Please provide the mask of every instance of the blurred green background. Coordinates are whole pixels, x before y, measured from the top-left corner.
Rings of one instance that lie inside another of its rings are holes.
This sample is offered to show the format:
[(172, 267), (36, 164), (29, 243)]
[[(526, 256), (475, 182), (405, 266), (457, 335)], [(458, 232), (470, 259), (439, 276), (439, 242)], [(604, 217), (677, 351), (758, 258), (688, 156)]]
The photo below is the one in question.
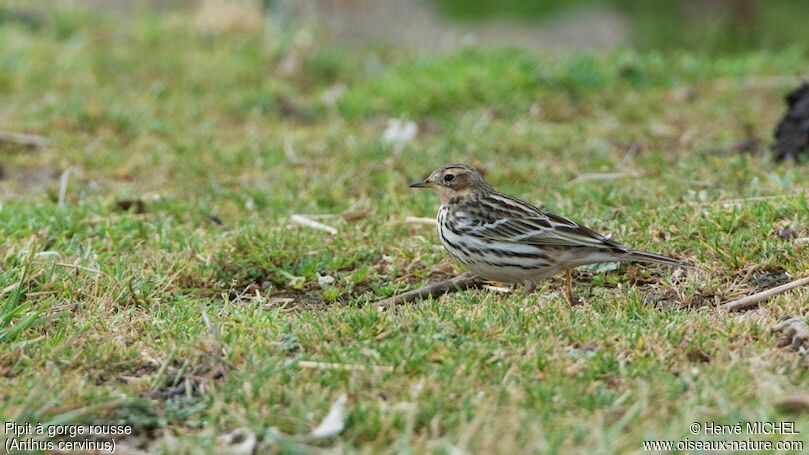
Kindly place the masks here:
[[(611, 49), (629, 47), (644, 51), (680, 49), (713, 53), (736, 52), (755, 49), (781, 50), (785, 47), (809, 48), (809, 4), (803, 0), (653, 0), (641, 1), (619, 0), (510, 0), (488, 1), (446, 0), (256, 0), (275, 18), (294, 26), (299, 19), (322, 26), (340, 41), (351, 46), (389, 44), (400, 48), (403, 41), (425, 51), (445, 50), (448, 41), (469, 46), (484, 44), (526, 47), (543, 49), (554, 48), (561, 44), (565, 49)], [(4, 0), (0, 3), (0, 24), (22, 21), (34, 25), (41, 24), (44, 18), (19, 12), (31, 8), (51, 7), (65, 10), (78, 7), (130, 14), (137, 11), (163, 12), (209, 5), (212, 11), (253, 2), (242, 0), (48, 0), (33, 3)]]
[(780, 0), (776, 1), (756, 0), (650, 0), (643, 1), (621, 0), (507, 0), (474, 2), (463, 0), (435, 0), (441, 13), (454, 19), (473, 21), (495, 18), (523, 21), (540, 21), (557, 16), (561, 13), (597, 7), (616, 12), (626, 18), (631, 27), (632, 45), (640, 49), (690, 48), (707, 51), (735, 51), (753, 48), (778, 48), (797, 45), (805, 47), (809, 41), (809, 3), (802, 0)]

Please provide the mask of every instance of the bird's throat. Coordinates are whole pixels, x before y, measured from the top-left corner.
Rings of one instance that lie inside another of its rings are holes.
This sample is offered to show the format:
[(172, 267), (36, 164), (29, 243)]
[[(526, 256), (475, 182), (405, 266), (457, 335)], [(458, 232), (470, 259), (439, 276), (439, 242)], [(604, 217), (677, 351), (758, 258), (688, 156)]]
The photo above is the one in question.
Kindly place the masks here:
[(437, 192), (441, 205), (462, 203), (464, 202), (482, 197), (482, 193), (471, 188), (467, 189), (459, 190), (443, 187), (437, 188)]

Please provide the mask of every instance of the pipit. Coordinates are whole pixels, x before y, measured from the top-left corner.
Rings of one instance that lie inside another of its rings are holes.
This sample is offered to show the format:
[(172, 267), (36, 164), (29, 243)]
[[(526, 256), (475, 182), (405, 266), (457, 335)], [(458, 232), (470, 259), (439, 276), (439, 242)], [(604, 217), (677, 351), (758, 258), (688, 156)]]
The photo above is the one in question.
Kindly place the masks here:
[(583, 265), (607, 262), (630, 261), (663, 264), (673, 266), (688, 266), (684, 262), (667, 257), (628, 248), (590, 229), (563, 217), (546, 212), (528, 203), (497, 192), (484, 179), (479, 170), (464, 164), (449, 164), (433, 172), (427, 179), (410, 184), (411, 188), (433, 188), (441, 201), (437, 217), (437, 231), (443, 245), (454, 258), (473, 273), (483, 279), (514, 284), (527, 284), (531, 290), (540, 282), (562, 271), (567, 271), (567, 299), (573, 303), (570, 269)]

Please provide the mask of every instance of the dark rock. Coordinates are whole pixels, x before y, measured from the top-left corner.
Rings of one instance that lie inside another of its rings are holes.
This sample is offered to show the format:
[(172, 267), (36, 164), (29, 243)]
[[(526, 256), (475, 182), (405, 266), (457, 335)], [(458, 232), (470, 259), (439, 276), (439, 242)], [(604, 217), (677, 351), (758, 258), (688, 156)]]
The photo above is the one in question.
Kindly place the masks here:
[(789, 109), (780, 121), (775, 131), (775, 141), (773, 145), (773, 156), (776, 161), (809, 161), (809, 82), (805, 82), (785, 97)]

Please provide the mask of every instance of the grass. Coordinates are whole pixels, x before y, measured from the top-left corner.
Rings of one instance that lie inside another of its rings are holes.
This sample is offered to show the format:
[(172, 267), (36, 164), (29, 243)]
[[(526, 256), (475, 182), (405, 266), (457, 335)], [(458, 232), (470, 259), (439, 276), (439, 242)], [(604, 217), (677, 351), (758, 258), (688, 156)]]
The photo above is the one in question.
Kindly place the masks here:
[[(742, 315), (724, 313), (714, 305), (803, 274), (809, 267), (806, 241), (778, 237), (781, 228), (809, 238), (808, 167), (770, 162), (765, 153), (737, 153), (733, 144), (752, 137), (765, 145), (783, 108), (782, 97), (807, 71), (807, 44), (718, 58), (687, 52), (621, 52), (599, 56), (537, 55), (519, 51), (469, 51), (442, 57), (412, 57), (393, 50), (346, 51), (323, 44), (303, 48), (283, 36), (245, 30), (210, 36), (192, 31), (183, 13), (139, 17), (126, 24), (88, 12), (61, 10), (27, 25), (11, 19), (0, 26), (0, 113), (4, 129), (44, 134), (53, 145), (41, 151), (2, 146), (0, 191), (0, 289), (12, 289), (0, 298), (0, 421), (126, 423), (169, 452), (207, 451), (220, 434), (240, 427), (254, 431), (267, 451), (304, 452), (330, 447), (351, 452), (540, 451), (641, 452), (643, 439), (697, 439), (687, 431), (692, 422), (796, 421), (797, 440), (809, 445), (809, 418), (778, 411), (776, 400), (809, 387), (805, 358), (781, 347), (768, 331), (782, 316), (806, 316), (809, 290), (795, 290)], [(480, 165), (496, 187), (591, 225), (628, 245), (684, 258), (699, 268), (678, 281), (666, 269), (634, 267), (577, 273), (575, 287), (586, 304), (570, 308), (556, 279), (529, 296), (471, 290), (381, 313), (370, 302), (460, 271), (441, 249), (432, 228), (404, 223), (405, 216), (433, 216), (436, 198), (406, 187), (443, 163), (458, 161)], [(310, 432), (341, 393), (349, 394), (347, 428), (338, 438), (312, 445), (289, 436)], [(420, 134), (398, 154), (380, 140), (389, 117), (418, 121)], [(335, 236), (291, 224), (294, 213), (339, 215), (322, 221), (340, 230)], [(570, 184), (578, 175), (629, 171), (638, 177)], [(64, 206), (56, 204), (59, 171), (72, 167)], [(301, 361), (362, 365), (366, 370), (301, 368)], [(142, 200), (146, 213), (120, 209), (121, 200)], [(291, 55), (300, 63), (290, 72), (278, 70)], [(323, 95), (343, 91), (336, 103)]]

